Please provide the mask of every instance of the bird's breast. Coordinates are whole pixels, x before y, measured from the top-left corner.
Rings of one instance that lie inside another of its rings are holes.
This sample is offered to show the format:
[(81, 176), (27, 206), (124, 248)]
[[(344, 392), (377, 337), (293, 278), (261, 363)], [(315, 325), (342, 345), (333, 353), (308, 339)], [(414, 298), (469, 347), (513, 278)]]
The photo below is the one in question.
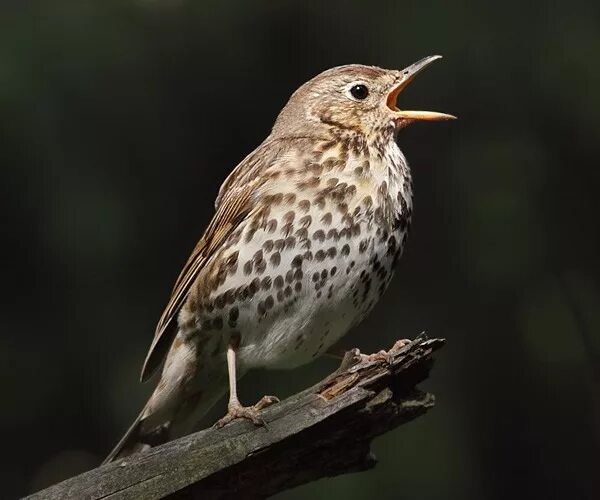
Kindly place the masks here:
[(189, 310), (198, 331), (205, 335), (220, 334), (223, 338), (223, 350), (228, 337), (235, 334), (241, 338), (239, 360), (245, 366), (293, 367), (306, 362), (321, 354), (368, 314), (388, 286), (405, 239), (412, 205), (410, 175), (401, 153), (396, 145), (381, 155), (357, 154), (344, 158), (332, 152), (314, 158), (294, 159), (268, 188), (248, 218), (231, 235), (211, 266), (218, 279), (216, 287), (202, 297), (197, 296), (195, 309)]

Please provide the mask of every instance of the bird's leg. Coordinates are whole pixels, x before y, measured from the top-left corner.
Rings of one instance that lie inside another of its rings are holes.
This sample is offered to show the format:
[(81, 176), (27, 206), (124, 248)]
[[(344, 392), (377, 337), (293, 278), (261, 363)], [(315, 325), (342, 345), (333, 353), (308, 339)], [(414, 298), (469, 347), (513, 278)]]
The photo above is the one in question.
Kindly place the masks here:
[(237, 393), (236, 362), (236, 353), (237, 343), (232, 342), (228, 345), (227, 354), (227, 362), (229, 381), (229, 398), (227, 414), (216, 423), (215, 427), (220, 428), (236, 419), (243, 418), (250, 420), (256, 425), (265, 425), (264, 420), (259, 416), (259, 412), (266, 407), (280, 401), (274, 396), (263, 396), (254, 406), (246, 407), (242, 406), (238, 398)]

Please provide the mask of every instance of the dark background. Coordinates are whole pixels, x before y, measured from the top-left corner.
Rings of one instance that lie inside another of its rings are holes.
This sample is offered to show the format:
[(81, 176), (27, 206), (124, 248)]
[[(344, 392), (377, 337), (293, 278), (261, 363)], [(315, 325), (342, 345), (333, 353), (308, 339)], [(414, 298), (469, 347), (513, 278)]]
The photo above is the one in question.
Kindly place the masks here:
[[(171, 1), (21, 1), (3, 1), (0, 7), (0, 165), (3, 249), (0, 355), (1, 498), (14, 498), (95, 466), (133, 419), (151, 387), (137, 384), (139, 370), (174, 279), (211, 215), (217, 189), (229, 171), (268, 134), (274, 118), (294, 88), (329, 66), (357, 62), (399, 69), (427, 55), (441, 53), (446, 58), (430, 67), (401, 97), (400, 106), (452, 112), (460, 117), (457, 122), (415, 125), (401, 132), (399, 142), (413, 168), (416, 190), (414, 227), (396, 279), (370, 318), (347, 341), (371, 352), (423, 331), (449, 339), (425, 388), (437, 394), (437, 407), (426, 416), (375, 441), (379, 465), (371, 472), (325, 480), (279, 495), (281, 499), (322, 498), (415, 498), (420, 499), (599, 498), (600, 264), (600, 140), (600, 10), (596, 1), (411, 2)], [(259, 372), (242, 381), (243, 401), (249, 402), (266, 392), (286, 396), (334, 369), (324, 358), (309, 367), (289, 372)]]

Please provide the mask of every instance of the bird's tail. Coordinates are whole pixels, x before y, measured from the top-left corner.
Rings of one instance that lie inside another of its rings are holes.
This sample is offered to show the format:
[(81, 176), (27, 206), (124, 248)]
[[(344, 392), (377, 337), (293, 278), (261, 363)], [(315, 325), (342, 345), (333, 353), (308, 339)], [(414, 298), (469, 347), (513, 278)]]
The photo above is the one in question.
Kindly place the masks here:
[(159, 382), (144, 408), (124, 435), (105, 460), (103, 464), (147, 449), (191, 432), (198, 424), (200, 420), (215, 404), (227, 390), (228, 382), (226, 364), (219, 361), (214, 363), (199, 363), (195, 343), (182, 340), (173, 344), (165, 361)]
[(143, 441), (147, 441), (141, 433), (141, 421), (146, 410), (146, 407), (144, 407), (132, 424), (102, 463), (103, 465), (118, 459), (123, 458), (132, 454), (143, 451), (152, 446), (151, 444)]
[[(194, 430), (200, 421), (227, 391), (227, 378), (218, 373), (209, 388), (185, 398), (176, 398), (177, 404), (170, 397), (165, 401), (160, 401), (160, 385), (124, 435), (102, 463), (102, 465), (110, 462), (148, 449), (187, 434)], [(161, 407), (156, 405), (158, 398), (161, 403), (172, 403)]]

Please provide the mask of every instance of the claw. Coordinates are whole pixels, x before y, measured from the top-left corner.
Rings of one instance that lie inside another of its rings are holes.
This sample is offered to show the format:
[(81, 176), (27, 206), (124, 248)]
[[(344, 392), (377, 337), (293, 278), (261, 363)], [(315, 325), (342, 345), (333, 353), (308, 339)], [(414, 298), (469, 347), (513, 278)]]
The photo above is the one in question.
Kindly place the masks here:
[(401, 350), (403, 348), (408, 345), (412, 342), (410, 339), (401, 339), (397, 341), (396, 341), (394, 345), (392, 347), (389, 352), (393, 352)]
[(392, 364), (393, 360), (393, 354), (390, 352), (384, 350), (380, 350), (379, 352), (367, 355), (365, 354), (361, 354), (362, 360), (364, 362), (383, 361), (388, 364)]
[(267, 427), (266, 422), (260, 417), (259, 412), (265, 408), (280, 401), (276, 396), (263, 396), (254, 406), (244, 407), (239, 402), (230, 404), (226, 415), (214, 424), (214, 428), (221, 428), (233, 421), (239, 419), (246, 419), (251, 421), (254, 425), (259, 426)]
[(395, 352), (396, 353), (406, 346), (412, 342), (408, 339), (402, 339), (395, 342), (395, 343), (389, 351), (381, 350), (376, 353), (367, 355), (360, 353), (359, 354), (362, 363), (363, 362), (383, 361), (391, 365), (393, 362)]
[(254, 408), (259, 411), (273, 404), (278, 403), (281, 401), (276, 396), (268, 395), (264, 395), (254, 406)]

